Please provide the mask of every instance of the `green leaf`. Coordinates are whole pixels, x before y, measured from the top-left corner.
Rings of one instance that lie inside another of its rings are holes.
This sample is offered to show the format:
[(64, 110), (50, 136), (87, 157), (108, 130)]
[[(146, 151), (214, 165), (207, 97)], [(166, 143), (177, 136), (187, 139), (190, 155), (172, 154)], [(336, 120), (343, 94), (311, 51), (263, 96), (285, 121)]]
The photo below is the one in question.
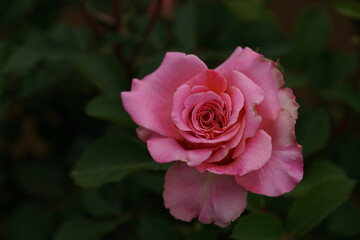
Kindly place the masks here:
[(44, 240), (48, 239), (54, 225), (54, 221), (53, 217), (48, 210), (42, 207), (42, 206), (27, 204), (18, 207), (14, 210), (8, 222), (5, 240), (20, 240), (24, 239), (31, 240)]
[(138, 171), (148, 169), (159, 170), (168, 168), (168, 165), (155, 163), (149, 156), (145, 148), (140, 145), (137, 140), (133, 140), (132, 138), (121, 136), (107, 136), (90, 145), (85, 151), (79, 161), (76, 165), (72, 175), (77, 185), (84, 187), (97, 187), (107, 182), (115, 182), (119, 181), (129, 174)]
[(300, 110), (300, 117), (297, 123), (297, 135), (299, 143), (303, 146), (303, 153), (305, 157), (310, 155), (310, 154), (319, 150), (323, 148), (327, 142), (330, 136), (331, 125), (330, 118), (326, 111), (323, 109), (303, 109), (303, 106)]
[(39, 61), (44, 59), (51, 60), (59, 60), (63, 55), (63, 53), (53, 45), (52, 45), (44, 38), (40, 37), (32, 40), (25, 44), (14, 49), (11, 53), (3, 69), (4, 72), (9, 73), (13, 73), (17, 74), (28, 71), (36, 65)]
[(262, 213), (257, 213), (255, 214), (248, 215), (240, 218), (235, 227), (231, 236), (233, 238), (237, 240), (281, 240), (284, 233), (284, 228), (281, 223), (279, 219), (274, 216), (268, 214)]
[(247, 198), (248, 202), (246, 207), (249, 211), (253, 212), (257, 212), (262, 210), (261, 209), (265, 206), (265, 201), (264, 196), (257, 194), (253, 194), (255, 193), (248, 192), (248, 196)]
[(343, 15), (351, 18), (360, 19), (360, 3), (355, 1), (347, 0), (336, 0), (338, 1), (333, 1), (332, 4), (333, 8), (339, 13)]
[[(273, 24), (269, 22), (261, 22), (254, 21), (250, 22), (232, 23), (226, 29), (219, 37), (219, 42), (223, 49), (229, 46), (247, 46), (255, 50), (257, 49), (268, 58), (276, 60), (275, 59), (286, 54), (288, 54), (291, 49), (290, 42), (285, 38), (283, 34), (278, 27)], [(229, 49), (232, 51), (234, 49)]]
[(93, 216), (96, 217), (104, 217), (115, 216), (120, 213), (120, 206), (119, 201), (116, 196), (117, 195), (112, 194), (112, 196), (106, 195), (98, 189), (99, 190), (91, 189), (87, 189), (83, 191), (82, 196), (82, 203), (85, 210)]
[(15, 179), (17, 183), (21, 187), (28, 193), (36, 196), (48, 198), (54, 198), (58, 197), (63, 193), (64, 189), (64, 178), (61, 172), (57, 166), (36, 164), (32, 164), (22, 164), (15, 166)]
[(183, 47), (187, 50), (192, 50), (196, 48), (198, 40), (197, 31), (197, 6), (195, 2), (190, 2), (185, 4), (180, 8), (177, 11), (174, 21), (174, 32), (177, 42)]
[(176, 233), (173, 229), (171, 225), (171, 224), (161, 217), (157, 215), (146, 215), (141, 218), (138, 231), (139, 233), (139, 240), (150, 240), (148, 239), (165, 240), (174, 239), (174, 240), (178, 239), (178, 237)]
[(101, 92), (105, 93), (118, 94), (125, 89), (126, 83), (126, 77), (124, 76), (124, 72), (122, 68), (114, 56), (108, 55), (81, 54), (80, 54), (76, 54), (68, 56), (70, 61), (83, 76), (97, 87)]
[(288, 217), (288, 231), (291, 236), (296, 237), (300, 237), (312, 229), (327, 217), (338, 207), (347, 200), (352, 190), (355, 185), (355, 181), (339, 179), (341, 180), (333, 180), (322, 183), (313, 188), (305, 194), (295, 200), (290, 210)]
[(311, 57), (319, 52), (325, 48), (327, 43), (331, 28), (331, 23), (329, 15), (325, 9), (321, 8), (312, 8), (303, 12), (299, 19), (297, 24), (293, 35), (294, 41), (294, 50), (293, 55), (295, 63), (299, 64), (304, 62), (305, 58)]
[(331, 180), (346, 180), (347, 178), (345, 171), (332, 162), (324, 160), (320, 160), (313, 163), (311, 167), (308, 171), (305, 171), (304, 179), (301, 182), (293, 191), (287, 194), (287, 196), (297, 197), (301, 196), (305, 194), (309, 191), (315, 186)]
[(224, 2), (226, 3), (225, 4), (228, 9), (236, 18), (240, 20), (254, 21), (273, 21), (273, 20), (270, 13), (266, 7), (262, 4), (258, 2), (245, 0), (228, 0)]
[(26, 1), (20, 0), (13, 0), (15, 1), (11, 1), (11, 3), (6, 10), (7, 11), (3, 11), (0, 21), (2, 24), (10, 26), (15, 24), (18, 21), (25, 16), (27, 11), (28, 12), (31, 8), (32, 4), (32, 1), (24, 0)]
[(94, 222), (84, 218), (80, 217), (75, 217), (73, 218), (68, 220), (61, 224), (59, 228), (56, 232), (55, 235), (54, 240), (99, 240), (101, 239), (101, 235), (99, 226)]
[(85, 110), (87, 115), (97, 118), (106, 120), (117, 123), (133, 128), (136, 126), (132, 121), (128, 114), (124, 109), (122, 105), (121, 99), (119, 94), (115, 95), (102, 95), (97, 97), (89, 102), (86, 106)]
[(358, 212), (357, 206), (353, 204), (350, 202), (346, 202), (333, 213), (329, 221), (328, 227), (328, 231), (333, 235), (337, 235), (349, 237), (355, 237), (356, 235), (360, 235), (360, 215)]

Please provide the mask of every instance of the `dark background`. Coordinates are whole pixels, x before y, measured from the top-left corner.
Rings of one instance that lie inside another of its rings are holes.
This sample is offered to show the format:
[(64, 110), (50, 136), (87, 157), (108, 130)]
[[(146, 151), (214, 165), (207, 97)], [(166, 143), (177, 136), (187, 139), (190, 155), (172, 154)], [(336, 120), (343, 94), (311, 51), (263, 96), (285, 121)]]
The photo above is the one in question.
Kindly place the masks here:
[[(0, 2), (0, 240), (32, 240), (163, 239), (209, 240), (220, 239), (262, 240), (267, 239), (346, 240), (360, 238), (360, 189), (357, 182), (360, 178), (360, 85), (359, 57), (360, 35), (359, 27), (360, 7), (359, 1), (297, 0), (229, 0), (225, 1), (113, 0), (15, 0)], [(298, 142), (303, 146), (305, 173), (304, 181), (292, 192), (277, 198), (272, 198), (250, 194), (247, 209), (239, 219), (224, 229), (211, 225), (203, 225), (196, 221), (187, 223), (175, 220), (163, 206), (162, 194), (164, 171), (169, 165), (153, 164), (144, 146), (135, 136), (134, 125), (122, 108), (119, 92), (129, 89), (132, 77), (141, 78), (156, 69), (167, 51), (178, 51), (196, 54), (212, 69), (226, 59), (237, 46), (249, 46), (275, 61), (279, 61), (284, 71), (286, 85), (293, 89), (300, 107), (296, 129)]]

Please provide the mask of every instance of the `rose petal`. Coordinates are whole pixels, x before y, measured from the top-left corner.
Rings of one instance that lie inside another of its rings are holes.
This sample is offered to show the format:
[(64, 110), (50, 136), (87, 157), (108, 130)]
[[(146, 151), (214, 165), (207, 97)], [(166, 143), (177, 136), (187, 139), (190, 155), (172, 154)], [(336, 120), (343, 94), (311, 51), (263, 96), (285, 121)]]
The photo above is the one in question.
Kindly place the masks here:
[(236, 157), (240, 156), (240, 154), (244, 151), (245, 147), (245, 142), (247, 138), (252, 137), (256, 133), (260, 126), (262, 118), (257, 112), (257, 106), (263, 101), (264, 95), (264, 91), (246, 76), (242, 72), (233, 71), (229, 79), (229, 84), (230, 84), (239, 89), (242, 93), (244, 97), (245, 101), (245, 123), (244, 121), (245, 127), (244, 132), (240, 144), (236, 148), (234, 155)]
[(147, 141), (147, 146), (150, 153), (152, 157), (156, 162), (163, 163), (175, 161), (179, 160), (185, 162), (190, 166), (195, 166), (200, 164), (204, 161), (209, 158), (212, 152), (212, 149), (199, 149), (187, 150), (182, 147), (177, 141), (171, 138), (166, 138), (159, 136), (155, 136)]
[(216, 175), (209, 173), (200, 173), (195, 169), (187, 166), (181, 163), (175, 163), (167, 172), (165, 179), (164, 194), (163, 194), (165, 206), (175, 218), (185, 221), (189, 221), (197, 216), (202, 223), (209, 223), (213, 222), (219, 226), (224, 227), (241, 215), (246, 206), (247, 202), (246, 198), (247, 194), (246, 190), (236, 183), (234, 177), (221, 175)]
[(263, 56), (255, 52), (249, 48), (237, 48), (229, 58), (225, 62), (215, 69), (217, 71), (221, 73), (227, 80), (230, 76), (234, 70), (241, 72), (249, 78), (264, 90), (264, 101), (259, 105), (258, 110), (261, 116), (271, 119), (275, 119), (280, 108), (279, 102), (277, 94), (277, 88), (273, 74), (274, 66), (272, 62), (267, 60), (263, 59)]
[(236, 177), (237, 182), (248, 190), (252, 192), (269, 196), (278, 196), (290, 191), (300, 182), (303, 176), (303, 164), (301, 151), (301, 147), (297, 145), (294, 136), (294, 120), (288, 111), (281, 110), (278, 117), (272, 124), (269, 124), (267, 131), (272, 137), (273, 151), (269, 161), (260, 169), (249, 173), (245, 175)]
[(282, 108), (286, 110), (291, 114), (294, 119), (297, 119), (298, 114), (298, 110), (299, 106), (295, 100), (295, 96), (293, 94), (292, 90), (289, 88), (283, 88), (279, 90), (278, 94), (281, 108)]
[(214, 173), (218, 174), (237, 175), (243, 175), (260, 168), (266, 164), (269, 159), (271, 155), (272, 149), (271, 142), (271, 138), (264, 130), (259, 130), (254, 137), (250, 138), (247, 142), (245, 151), (237, 158), (230, 163), (223, 165), (217, 165), (204, 163), (203, 165), (207, 164), (207, 170)]
[(167, 53), (162, 63), (158, 69), (140, 81), (136, 79), (133, 80), (131, 91), (121, 93), (123, 104), (126, 110), (137, 124), (163, 136), (172, 137), (178, 139), (182, 139), (172, 122), (171, 113), (173, 96), (177, 88), (185, 82), (189, 80), (201, 72), (207, 69), (206, 65), (198, 58), (193, 55), (187, 55), (180, 53)]
[(213, 91), (217, 93), (220, 93), (225, 91), (227, 87), (227, 81), (217, 72), (213, 70), (207, 70), (197, 75), (186, 83), (187, 85), (192, 86), (205, 86), (211, 91)]
[(239, 116), (240, 110), (243, 108), (244, 104), (244, 97), (240, 90), (239, 89), (235, 87), (232, 87), (228, 89), (228, 90), (232, 104), (231, 110), (231, 116), (229, 120), (229, 125), (233, 124), (239, 120), (238, 118)]
[(189, 125), (188, 125), (187, 121), (184, 121), (182, 117), (182, 111), (183, 113), (185, 107), (184, 104), (185, 100), (188, 98), (191, 93), (191, 90), (189, 85), (183, 84), (185, 85), (180, 86), (176, 92), (175, 92), (173, 100), (173, 105), (171, 114), (174, 124), (181, 130), (186, 131), (190, 131)]

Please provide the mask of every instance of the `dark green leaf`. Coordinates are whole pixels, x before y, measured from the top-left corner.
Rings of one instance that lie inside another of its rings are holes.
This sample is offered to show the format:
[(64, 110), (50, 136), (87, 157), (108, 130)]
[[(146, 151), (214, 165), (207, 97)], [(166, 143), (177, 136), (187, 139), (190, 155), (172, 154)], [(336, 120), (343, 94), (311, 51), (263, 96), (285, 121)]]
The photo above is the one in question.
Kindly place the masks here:
[(336, 0), (338, 1), (333, 1), (332, 4), (333, 8), (339, 13), (345, 16), (357, 19), (360, 19), (360, 3), (353, 0)]
[(219, 36), (220, 48), (223, 49), (229, 48), (230, 45), (232, 52), (236, 46), (247, 46), (255, 50), (257, 49), (268, 58), (275, 60), (281, 56), (286, 54), (291, 50), (291, 46), (288, 40), (286, 40), (283, 34), (278, 27), (273, 24), (269, 22), (259, 22), (254, 21), (250, 22), (233, 23), (228, 26), (223, 33)]
[(237, 19), (241, 20), (245, 20), (249, 21), (253, 20), (260, 21), (273, 21), (273, 20), (270, 13), (266, 7), (262, 4), (259, 2), (244, 0), (226, 0), (225, 4), (230, 12), (235, 15)]
[(101, 239), (101, 235), (99, 227), (96, 223), (90, 220), (80, 217), (75, 217), (73, 218), (68, 220), (61, 224), (59, 228), (56, 232), (55, 235), (54, 240), (99, 240)]
[(147, 240), (151, 239), (164, 240), (174, 239), (174, 240), (178, 239), (176, 233), (172, 228), (171, 224), (161, 217), (157, 215), (146, 215), (141, 218), (139, 228), (139, 240)]
[(166, 169), (169, 165), (155, 163), (149, 156), (145, 148), (139, 145), (137, 141), (127, 137), (121, 136), (107, 136), (97, 141), (88, 147), (78, 162), (72, 175), (77, 184), (82, 187), (97, 187), (107, 182), (114, 182), (119, 181), (129, 174), (136, 171), (147, 169)]
[(279, 219), (271, 215), (263, 213), (252, 214), (247, 216), (241, 217), (235, 227), (231, 236), (237, 240), (281, 240), (284, 233), (284, 229)]
[(74, 55), (70, 55), (69, 58), (70, 62), (73, 63), (77, 70), (88, 80), (95, 85), (98, 89), (104, 93), (119, 94), (121, 90), (124, 90), (126, 85), (126, 79), (123, 72), (122, 68), (114, 56), (109, 55), (79, 54)]
[(51, 60), (57, 60), (61, 58), (63, 54), (59, 49), (52, 45), (45, 39), (40, 38), (31, 42), (16, 48), (10, 55), (6, 64), (3, 70), (6, 72), (15, 73), (17, 74), (28, 71), (37, 64), (40, 60), (44, 59)]
[(313, 163), (310, 169), (304, 173), (304, 178), (300, 184), (291, 192), (286, 195), (290, 196), (298, 197), (305, 194), (315, 186), (331, 180), (343, 180), (347, 179), (345, 171), (330, 161), (321, 160)]
[(49, 165), (31, 164), (22, 164), (15, 167), (15, 178), (18, 184), (27, 192), (34, 195), (47, 198), (52, 198), (60, 196), (63, 192), (64, 188), (64, 178), (61, 171), (58, 167)]
[(264, 196), (257, 194), (253, 194), (255, 193), (248, 192), (248, 196), (247, 198), (248, 202), (246, 207), (249, 211), (253, 212), (257, 212), (262, 210), (262, 209), (265, 205), (265, 201)]
[(196, 48), (198, 39), (197, 34), (197, 14), (196, 9), (197, 11), (197, 6), (195, 2), (190, 2), (185, 4), (178, 10), (174, 20), (174, 29), (177, 42), (183, 47), (188, 50), (192, 50)]
[(5, 240), (20, 240), (24, 239), (31, 240), (45, 240), (50, 238), (50, 233), (52, 230), (54, 225), (54, 221), (53, 217), (48, 210), (41, 206), (26, 204), (28, 205), (23, 205), (15, 209), (8, 223), (6, 235)]
[(85, 110), (87, 115), (98, 118), (122, 124), (122, 125), (134, 128), (135, 126), (131, 119), (127, 113), (124, 109), (122, 105), (121, 99), (119, 94), (117, 95), (102, 95), (97, 97), (89, 102), (86, 106)]
[(349, 180), (331, 180), (318, 185), (295, 200), (293, 205), (290, 209), (288, 220), (288, 231), (291, 236), (298, 237), (305, 234), (317, 225), (327, 217), (348, 198), (356, 182)]
[(356, 235), (360, 235), (360, 214), (356, 208), (356, 206), (350, 202), (346, 202), (333, 213), (330, 219), (328, 226), (328, 230), (332, 235), (336, 234), (337, 235), (349, 237), (355, 237)]
[(293, 53), (294, 61), (298, 64), (305, 60), (305, 58), (309, 56), (313, 56), (325, 48), (327, 44), (327, 40), (330, 34), (331, 26), (330, 18), (328, 14), (325, 9), (321, 8), (312, 8), (303, 12), (296, 26), (293, 38), (294, 38), (295, 49)]
[(312, 153), (317, 151), (324, 147), (328, 140), (330, 135), (331, 125), (329, 116), (325, 110), (321, 109), (313, 110), (306, 108), (304, 112), (300, 107), (300, 117), (297, 123), (297, 135), (299, 143), (303, 146), (303, 153), (306, 157)]
[(92, 215), (96, 217), (104, 217), (115, 216), (120, 213), (120, 208), (119, 199), (117, 199), (116, 195), (112, 194), (112, 196), (107, 195), (100, 191), (100, 190), (91, 189), (87, 189), (83, 191), (82, 196), (82, 203), (85, 210)]
[(26, 12), (29, 11), (32, 5), (32, 1), (24, 0), (26, 1), (20, 0), (13, 0), (15, 1), (11, 1), (11, 3), (8, 7), (1, 17), (1, 21), (0, 22), (3, 24), (11, 26), (18, 22), (21, 18), (25, 16)]

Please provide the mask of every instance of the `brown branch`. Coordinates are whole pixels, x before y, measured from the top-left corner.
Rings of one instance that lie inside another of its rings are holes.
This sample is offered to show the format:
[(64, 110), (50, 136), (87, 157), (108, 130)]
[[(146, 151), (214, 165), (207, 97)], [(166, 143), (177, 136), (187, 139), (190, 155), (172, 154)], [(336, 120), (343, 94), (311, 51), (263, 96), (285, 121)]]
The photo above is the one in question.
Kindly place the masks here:
[(159, 18), (159, 17), (163, 3), (163, 0), (157, 0), (156, 2), (155, 9), (151, 14), (150, 18), (144, 32), (142, 40), (137, 47), (134, 52), (133, 58), (137, 57), (140, 54), (142, 49), (145, 45), (151, 32), (155, 26)]
[(94, 38), (96, 39), (102, 35), (104, 34), (104, 30), (101, 25), (99, 25), (95, 19), (88, 13), (85, 7), (85, 5), (82, 5), (81, 10), (84, 17), (93, 34)]
[(112, 1), (113, 7), (113, 15), (115, 22), (115, 31), (117, 32), (121, 32), (122, 21), (121, 16), (122, 5), (121, 4), (121, 0), (114, 0)]

